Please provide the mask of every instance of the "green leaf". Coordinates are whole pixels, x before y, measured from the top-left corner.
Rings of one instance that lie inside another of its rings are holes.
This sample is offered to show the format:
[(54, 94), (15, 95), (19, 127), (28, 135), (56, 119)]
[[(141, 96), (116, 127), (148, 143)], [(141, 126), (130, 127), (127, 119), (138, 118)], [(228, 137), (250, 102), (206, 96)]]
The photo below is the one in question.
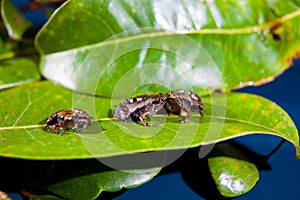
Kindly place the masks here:
[(213, 178), (220, 192), (224, 196), (229, 197), (233, 197), (238, 196), (247, 192), (251, 190), (255, 185), (259, 178), (258, 170), (255, 165), (251, 162), (249, 160), (246, 156), (242, 154), (239, 150), (228, 144), (218, 144), (213, 151), (214, 156), (209, 157), (208, 160), (209, 167)]
[[(16, 86), (35, 81), (40, 80), (40, 74), (38, 70), (38, 59), (36, 50), (33, 48), (32, 44), (13, 41), (7, 38), (4, 38), (5, 42), (0, 40), (0, 90), (3, 89)], [(10, 2), (8, 1), (2, 1), (2, 5), (5, 2)]]
[(5, 26), (7, 30), (10, 37), (11, 38), (17, 40), (23, 39), (22, 38), (23, 35), (31, 26), (30, 22), (24, 18), (20, 11), (16, 9), (12, 3), (8, 0), (2, 0), (1, 3), (1, 16), (3, 20)]
[[(40, 75), (39, 75), (37, 66), (37, 62), (32, 56), (30, 57), (23, 57), (6, 60), (0, 61), (0, 89), (3, 89), (20, 85), (27, 83), (36, 81), (40, 79)], [(0, 54), (0, 58), (1, 60), (1, 56)]]
[(0, 42), (0, 90), (3, 89), (20, 85), (36, 81), (40, 79), (40, 74), (38, 70), (38, 62), (37, 53), (33, 46), (33, 42), (31, 38), (24, 39), (23, 35), (31, 26), (31, 25), (14, 6), (9, 0), (2, 0), (1, 3), (1, 17), (5, 26), (7, 32), (10, 38), (10, 40), (6, 34), (2, 36)]
[[(154, 116), (150, 119), (159, 125), (155, 127), (146, 127), (133, 123), (120, 122), (111, 118), (114, 106), (121, 102), (121, 99), (112, 99), (104, 97), (97, 97), (75, 93), (47, 82), (42, 82), (3, 91), (0, 93), (1, 107), (0, 116), (4, 117), (0, 120), (0, 146), (6, 146), (0, 149), (0, 156), (35, 159), (68, 159), (81, 158), (104, 157), (159, 150), (181, 149), (193, 147), (205, 144), (211, 144), (249, 134), (261, 133), (275, 135), (283, 138), (294, 144), (297, 151), (296, 156), (299, 157), (299, 141), (297, 129), (287, 113), (274, 103), (255, 95), (235, 93), (221, 94), (214, 94), (202, 97), (205, 108), (204, 117), (194, 112), (191, 119), (185, 124), (175, 123), (179, 119), (172, 117), (167, 117), (163, 114)], [(93, 125), (78, 134), (70, 131), (62, 136), (43, 129), (45, 119), (53, 113), (62, 109), (70, 109), (74, 107), (80, 108), (88, 112), (93, 118)]]
[(105, 191), (114, 192), (122, 189), (123, 188), (130, 188), (139, 186), (149, 181), (158, 174), (161, 168), (153, 168), (151, 169), (147, 169), (131, 170), (123, 171), (113, 170), (96, 173), (78, 177), (76, 177), (47, 186), (46, 189), (67, 199), (94, 199), (99, 196), (101, 192)]
[(239, 1), (235, 0), (225, 3), (221, 0), (211, 2), (194, 0), (190, 1), (176, 1), (171, 4), (163, 0), (150, 0), (139, 2), (133, 0), (125, 1), (108, 0), (98, 1), (94, 0), (90, 1), (73, 0), (65, 4), (55, 13), (47, 25), (41, 30), (36, 39), (36, 44), (42, 55), (41, 71), (45, 77), (70, 89), (110, 96), (119, 92), (119, 85), (124, 86), (123, 91), (133, 90), (149, 83), (157, 83), (155, 90), (148, 87), (139, 88), (140, 93), (154, 92), (168, 89), (193, 87), (196, 92), (208, 93), (211, 88), (220, 88), (229, 90), (247, 85), (257, 85), (271, 80), (289, 66), (292, 59), (299, 50), (299, 39), (300, 1), (290, 0), (285, 2), (264, 0), (258, 3), (254, 0)]

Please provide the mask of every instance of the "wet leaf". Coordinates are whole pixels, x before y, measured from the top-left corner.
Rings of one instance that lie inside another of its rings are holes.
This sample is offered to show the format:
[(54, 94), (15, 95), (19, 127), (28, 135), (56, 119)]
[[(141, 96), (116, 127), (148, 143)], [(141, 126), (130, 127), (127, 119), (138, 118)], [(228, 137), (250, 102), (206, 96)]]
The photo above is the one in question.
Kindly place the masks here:
[[(139, 124), (121, 122), (111, 119), (113, 107), (121, 102), (121, 99), (112, 99), (104, 97), (97, 97), (75, 93), (47, 82), (43, 82), (2, 91), (0, 95), (1, 102), (0, 139), (0, 145), (6, 148), (0, 148), (0, 156), (35, 159), (68, 159), (81, 158), (104, 157), (159, 150), (181, 149), (193, 147), (205, 144), (210, 144), (249, 134), (262, 133), (282, 137), (295, 145), (299, 157), (299, 141), (297, 129), (288, 115), (278, 105), (263, 98), (255, 95), (235, 93), (223, 94), (214, 94), (202, 97), (205, 107), (204, 118), (194, 112), (191, 119), (185, 124), (177, 123), (178, 118), (171, 117), (161, 114), (152, 117), (150, 123), (158, 123), (156, 127), (145, 127)], [(62, 109), (69, 109), (73, 107), (80, 108), (88, 112), (93, 118), (93, 124), (84, 131), (77, 133), (70, 131), (62, 136), (43, 129), (45, 119), (53, 113)]]
[(254, 164), (241, 152), (237, 149), (228, 144), (220, 144), (215, 147), (212, 153), (214, 156), (209, 157), (208, 160), (209, 167), (213, 178), (220, 192), (224, 196), (229, 197), (233, 197), (238, 196), (247, 192), (251, 190), (259, 179), (259, 175), (258, 170)]
[[(265, 0), (258, 3), (254, 0), (240, 1), (236, 0), (225, 3), (221, 1), (176, 1), (172, 3), (160, 0), (137, 2), (132, 0), (126, 1), (107, 0), (103, 1), (84, 1), (74, 0), (67, 3), (56, 12), (49, 22), (40, 32), (36, 40), (37, 46), (42, 54), (43, 62), (41, 69), (44, 76), (51, 80), (71, 89), (95, 93), (108, 96), (118, 93), (121, 89), (132, 92), (136, 87), (142, 93), (168, 89), (193, 87), (196, 92), (207, 93), (212, 88), (221, 88), (229, 90), (247, 85), (258, 85), (271, 80), (289, 66), (292, 58), (299, 52), (299, 23), (300, 17), (299, 2), (291, 0), (287, 2)], [(144, 86), (150, 83), (157, 83), (155, 89)], [(125, 88), (124, 82), (130, 85)]]
[(9, 1), (11, 0), (2, 0), (1, 3), (1, 16), (3, 20), (5, 26), (10, 37), (11, 38), (17, 40), (23, 39), (22, 38), (23, 35), (31, 26), (30, 22), (24, 18), (20, 11), (15, 8), (13, 4)]

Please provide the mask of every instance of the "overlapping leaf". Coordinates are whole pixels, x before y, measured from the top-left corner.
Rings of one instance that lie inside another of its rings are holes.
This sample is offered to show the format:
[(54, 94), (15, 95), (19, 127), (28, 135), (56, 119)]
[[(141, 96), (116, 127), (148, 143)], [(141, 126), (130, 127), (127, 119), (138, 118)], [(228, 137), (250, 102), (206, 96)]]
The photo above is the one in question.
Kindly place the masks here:
[(26, 84), (24, 83), (32, 82), (36, 81), (40, 79), (40, 75), (38, 71), (38, 60), (36, 55), (33, 55), (37, 52), (31, 47), (25, 48), (19, 48), (19, 44), (13, 41), (8, 41), (4, 42), (0, 41), (0, 89), (8, 88), (11, 87)]
[(0, 46), (0, 89), (2, 89), (25, 84), (26, 83), (35, 81), (40, 79), (40, 75), (38, 71), (38, 59), (36, 53), (36, 51), (32, 45), (30, 45), (30, 39), (27, 39), (27, 41), (17, 42), (13, 40), (22, 40), (22, 37), (25, 32), (30, 26), (29, 22), (27, 22), (17, 10), (13, 6), (9, 1), (5, 0), (1, 2), (1, 15), (5, 25), (6, 30), (3, 31), (7, 32), (1, 37)]
[(28, 57), (24, 57), (22, 58), (18, 58), (11, 60), (0, 61), (0, 89), (2, 89), (20, 85), (30, 82), (33, 82), (39, 80), (40, 78), (37, 67), (37, 62)]
[[(43, 63), (41, 69), (44, 76), (71, 89), (107, 95), (112, 95), (119, 80), (128, 78), (127, 82), (133, 82), (135, 87), (152, 82), (159, 84), (155, 89), (164, 90), (163, 86), (173, 88), (179, 85), (183, 88), (192, 87), (198, 92), (206, 93), (212, 87), (230, 89), (246, 85), (258, 84), (271, 80), (288, 66), (291, 60), (299, 50), (299, 26), (300, 14), (299, 9), (300, 1), (292, 0), (288, 2), (264, 0), (258, 3), (254, 0), (225, 2), (221, 1), (175, 1), (171, 3), (161, 0), (152, 0), (140, 2), (107, 0), (103, 1), (84, 1), (75, 0), (67, 3), (56, 13), (48, 24), (41, 31), (37, 38), (36, 43), (43, 56)], [(142, 88), (140, 92), (151, 92), (149, 88)], [(128, 77), (123, 78), (125, 73), (129, 73)], [(136, 80), (129, 80), (130, 77), (136, 77)], [(161, 80), (163, 76), (167, 81)]]

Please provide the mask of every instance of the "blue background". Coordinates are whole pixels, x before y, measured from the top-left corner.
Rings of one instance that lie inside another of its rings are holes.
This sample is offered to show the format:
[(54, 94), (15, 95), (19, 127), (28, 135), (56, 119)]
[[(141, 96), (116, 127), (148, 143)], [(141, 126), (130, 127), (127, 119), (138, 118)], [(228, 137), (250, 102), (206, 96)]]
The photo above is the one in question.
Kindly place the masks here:
[[(279, 151), (268, 160), (271, 170), (260, 171), (259, 175), (260, 179), (255, 187), (249, 192), (235, 199), (237, 199), (295, 199), (300, 199), (299, 192), (300, 160), (294, 160), (295, 152), (294, 147), (289, 143), (285, 143)], [(294, 66), (277, 78), (272, 82), (259, 87), (250, 87), (239, 90), (242, 92), (257, 94), (276, 102), (280, 106), (291, 116), (300, 131), (300, 96), (299, 92), (300, 80), (300, 60), (294, 61)], [(161, 200), (172, 199), (179, 199), (198, 200), (203, 198), (197, 194), (197, 188), (193, 187), (193, 189), (188, 185), (180, 172), (177, 171), (157, 176), (149, 182), (139, 187), (124, 191), (117, 194), (116, 200), (139, 199), (148, 200), (157, 199)], [(258, 135), (240, 137), (236, 140), (258, 153), (264, 155), (269, 153), (280, 141), (278, 137)], [(47, 16), (43, 13), (26, 11), (25, 15), (33, 21), (34, 25), (40, 26), (47, 20)], [(29, 1), (23, 1), (14, 0), (13, 2), (19, 6), (26, 4)], [(13, 194), (14, 199), (21, 199), (18, 195)], [(196, 185), (199, 180), (194, 180)]]

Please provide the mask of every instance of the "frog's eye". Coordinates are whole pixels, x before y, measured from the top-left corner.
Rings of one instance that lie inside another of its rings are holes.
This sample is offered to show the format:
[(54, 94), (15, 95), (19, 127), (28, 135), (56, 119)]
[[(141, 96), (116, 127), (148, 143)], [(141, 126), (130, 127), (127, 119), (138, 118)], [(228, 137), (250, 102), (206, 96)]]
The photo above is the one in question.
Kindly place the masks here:
[(136, 102), (138, 102), (144, 100), (144, 98), (142, 97), (137, 97), (133, 98), (125, 99), (122, 101), (126, 104), (130, 104)]

